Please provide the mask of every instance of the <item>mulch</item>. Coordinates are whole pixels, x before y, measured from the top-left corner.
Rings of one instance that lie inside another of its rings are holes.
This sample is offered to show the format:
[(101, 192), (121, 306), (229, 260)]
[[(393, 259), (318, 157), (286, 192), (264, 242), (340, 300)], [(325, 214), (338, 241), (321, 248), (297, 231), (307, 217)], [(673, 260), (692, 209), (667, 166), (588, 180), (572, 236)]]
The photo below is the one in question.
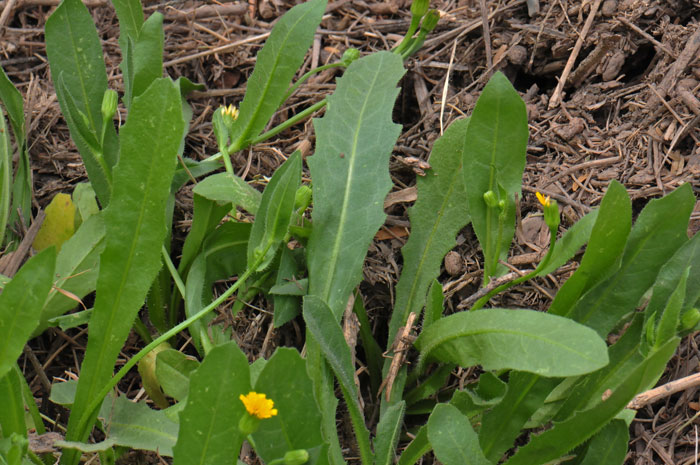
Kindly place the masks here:
[[(369, 251), (361, 291), (372, 321), (379, 327), (385, 326), (401, 264), (400, 249), (409, 234), (407, 209), (415, 198), (416, 158), (427, 162), (432, 144), (450, 122), (470, 113), (483, 86), (495, 70), (502, 70), (525, 99), (529, 115), (530, 135), (517, 235), (508, 264), (516, 271), (536, 265), (548, 243), (547, 229), (539, 215), (534, 195), (536, 190), (552, 196), (563, 208), (563, 224), (566, 228), (598, 204), (612, 178), (625, 184), (637, 214), (647, 202), (687, 182), (700, 190), (700, 3), (689, 0), (583, 0), (455, 0), (430, 2), (443, 17), (420, 51), (408, 61), (393, 119), (405, 128), (392, 155), (391, 172), (395, 187), (386, 203), (387, 222)], [(189, 96), (194, 115), (186, 142), (185, 155), (199, 160), (218, 151), (210, 123), (213, 111), (221, 105), (240, 103), (257, 54), (276, 19), (292, 5), (289, 0), (251, 0), (247, 3), (145, 2), (147, 16), (157, 11), (165, 16), (165, 72), (173, 78), (184, 76), (207, 87)], [(43, 28), (57, 0), (0, 0), (0, 63), (25, 97), (37, 212), (58, 192), (70, 192), (75, 184), (86, 180), (86, 174), (58, 107), (46, 57)], [(388, 49), (400, 40), (410, 21), (410, 0), (391, 0), (384, 2), (339, 0), (331, 2), (301, 72), (339, 58), (349, 46), (366, 53)], [(694, 464), (697, 443), (698, 389), (693, 387), (640, 408), (632, 427), (627, 464)], [(77, 372), (86, 341), (85, 331), (50, 331), (31, 343), (22, 362), (31, 387), (42, 402), (42, 413), (63, 424), (67, 413), (48, 403), (47, 381)], [(236, 173), (252, 183), (270, 174), (296, 149), (309, 156), (314, 139), (311, 121), (305, 121), (267, 142), (232, 157)], [(270, 355), (276, 346), (304, 344), (298, 321), (273, 331), (268, 303), (260, 299), (230, 322), (237, 338), (252, 358)], [(473, 232), (465, 227), (440, 276), (451, 312), (481, 286), (481, 259)], [(103, 42), (110, 87), (122, 92), (116, 13), (106, 0), (86, 0)], [(576, 267), (572, 263), (550, 276), (519, 287), (494, 300), (498, 306), (545, 308), (557, 289)], [(332, 93), (338, 70), (327, 70), (307, 81), (275, 116), (271, 124), (278, 123)], [(698, 335), (686, 337), (659, 383), (664, 383), (694, 374), (699, 363)], [(174, 249), (178, 251), (192, 221), (191, 185), (178, 193), (174, 230)], [(700, 231), (700, 201), (691, 218), (689, 235)], [(140, 389), (136, 375), (119, 387), (131, 395)], [(135, 335), (123, 350), (126, 355), (141, 344)]]

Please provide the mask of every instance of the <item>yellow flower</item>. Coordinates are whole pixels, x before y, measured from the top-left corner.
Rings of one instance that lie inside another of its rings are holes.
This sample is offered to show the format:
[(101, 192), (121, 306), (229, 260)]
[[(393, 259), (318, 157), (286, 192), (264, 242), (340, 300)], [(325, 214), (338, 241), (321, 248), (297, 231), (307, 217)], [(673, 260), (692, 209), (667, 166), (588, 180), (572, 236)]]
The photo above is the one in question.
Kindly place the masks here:
[(550, 196), (545, 196), (539, 192), (536, 192), (536, 196), (538, 200), (542, 205), (544, 207), (548, 207), (551, 205), (551, 201)]
[(228, 116), (234, 120), (238, 119), (239, 111), (233, 104), (231, 104), (226, 107), (223, 107), (222, 111), (223, 115)]
[(278, 414), (278, 410), (274, 408), (274, 403), (271, 399), (267, 399), (265, 394), (250, 391), (247, 395), (240, 395), (239, 398), (243, 403), (247, 411), (250, 415), (258, 418), (259, 419), (267, 419)]

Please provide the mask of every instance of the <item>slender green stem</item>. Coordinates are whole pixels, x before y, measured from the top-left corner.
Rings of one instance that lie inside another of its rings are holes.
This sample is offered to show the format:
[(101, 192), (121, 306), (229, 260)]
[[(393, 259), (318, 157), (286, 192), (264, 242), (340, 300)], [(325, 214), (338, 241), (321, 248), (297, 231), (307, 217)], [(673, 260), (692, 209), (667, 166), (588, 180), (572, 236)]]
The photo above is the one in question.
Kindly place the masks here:
[(552, 255), (556, 241), (556, 231), (550, 231), (550, 244), (548, 252), (544, 258), (536, 268), (535, 270), (512, 281), (503, 284), (495, 288), (478, 300), (475, 303), (470, 310), (474, 310), (482, 308), (493, 296), (523, 282), (536, 276), (544, 267), (548, 265)]
[(345, 65), (341, 62), (335, 62), (318, 67), (311, 70), (306, 73), (298, 80), (295, 83), (289, 90), (283, 99), (285, 101), (295, 92), (300, 85), (304, 83), (307, 79), (313, 75), (323, 71), (337, 67), (342, 67)]
[(111, 379), (102, 389), (97, 395), (81, 418), (77, 426), (77, 431), (81, 432), (85, 431), (88, 422), (92, 415), (99, 407), (105, 398), (109, 393), (128, 372), (146, 355), (156, 347), (174, 336), (215, 309), (233, 294), (254, 272), (262, 262), (270, 247), (270, 244), (256, 261), (252, 264), (240, 278), (220, 296), (200, 311), (172, 328), (150, 343), (130, 359)]
[(139, 336), (140, 336), (145, 343), (150, 343), (153, 339), (148, 329), (141, 319), (137, 317), (134, 321), (134, 329)]
[(185, 286), (180, 275), (174, 265), (167, 250), (164, 244), (161, 249), (162, 253), (163, 259), (180, 293), (183, 298), (185, 297)]
[(311, 106), (290, 118), (284, 122), (265, 133), (252, 140), (247, 146), (257, 144), (277, 135), (279, 133), (305, 119), (312, 114), (322, 108), (327, 104), (327, 100), (325, 97), (324, 99)]

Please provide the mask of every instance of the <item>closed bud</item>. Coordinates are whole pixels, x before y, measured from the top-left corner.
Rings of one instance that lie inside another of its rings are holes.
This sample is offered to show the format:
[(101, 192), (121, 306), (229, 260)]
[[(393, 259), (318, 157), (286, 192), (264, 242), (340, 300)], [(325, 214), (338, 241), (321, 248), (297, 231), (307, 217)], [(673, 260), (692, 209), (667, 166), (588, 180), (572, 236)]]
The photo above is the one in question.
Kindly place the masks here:
[(499, 203), (494, 192), (490, 190), (483, 194), (483, 198), (486, 204), (489, 208), (495, 208), (499, 206)]
[(346, 67), (356, 60), (360, 57), (360, 50), (353, 48), (348, 48), (343, 54), (340, 61)]
[(111, 89), (107, 89), (104, 94), (101, 107), (101, 111), (102, 117), (105, 122), (110, 120), (114, 115), (117, 109), (118, 101), (118, 96), (117, 92)]
[(552, 233), (556, 233), (557, 230), (560, 223), (560, 215), (558, 205), (556, 200), (551, 199), (549, 204), (544, 206), (544, 216), (545, 222), (549, 228)]
[(308, 462), (309, 458), (309, 454), (307, 450), (303, 449), (297, 449), (299, 450), (294, 450), (286, 452), (284, 456), (284, 465), (302, 465)]
[(306, 185), (301, 185), (297, 190), (295, 194), (295, 204), (294, 206), (295, 210), (303, 209), (305, 210), (309, 205), (311, 201), (312, 193), (312, 189)]
[(429, 0), (413, 0), (411, 7), (411, 12), (414, 17), (422, 18), (427, 12), (429, 7)]
[(684, 331), (688, 331), (693, 329), (700, 321), (700, 311), (696, 308), (692, 308), (687, 311), (682, 315), (681, 322), (681, 329)]

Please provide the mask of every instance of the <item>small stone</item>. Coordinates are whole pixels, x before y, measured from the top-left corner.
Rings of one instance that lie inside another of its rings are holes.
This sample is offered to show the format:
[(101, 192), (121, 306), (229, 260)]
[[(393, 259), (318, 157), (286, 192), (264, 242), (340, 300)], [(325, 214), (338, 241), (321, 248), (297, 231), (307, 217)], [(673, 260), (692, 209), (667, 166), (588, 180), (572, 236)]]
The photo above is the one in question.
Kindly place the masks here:
[(520, 65), (524, 64), (527, 59), (527, 52), (526, 48), (520, 45), (515, 45), (511, 47), (507, 54), (508, 59), (512, 64), (516, 65)]
[(445, 257), (444, 261), (445, 269), (449, 275), (454, 276), (461, 274), (464, 266), (463, 261), (461, 257), (458, 253), (454, 251), (450, 251)]
[(602, 5), (601, 10), (602, 15), (604, 16), (609, 17), (613, 16), (617, 9), (617, 0), (605, 0)]

